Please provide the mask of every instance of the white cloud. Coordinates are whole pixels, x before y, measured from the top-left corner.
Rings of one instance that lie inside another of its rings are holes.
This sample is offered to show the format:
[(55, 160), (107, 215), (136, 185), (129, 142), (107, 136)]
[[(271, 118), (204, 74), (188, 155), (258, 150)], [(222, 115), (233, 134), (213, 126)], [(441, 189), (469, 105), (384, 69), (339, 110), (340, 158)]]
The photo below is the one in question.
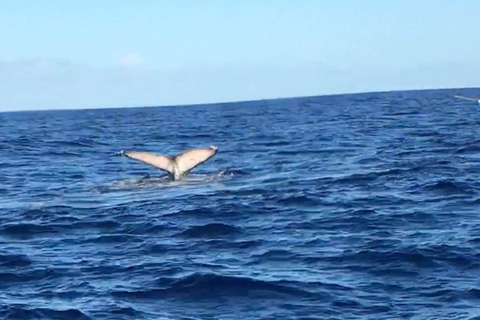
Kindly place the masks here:
[(135, 53), (127, 53), (120, 58), (120, 63), (122, 66), (131, 68), (140, 67), (145, 65), (145, 63), (141, 56)]

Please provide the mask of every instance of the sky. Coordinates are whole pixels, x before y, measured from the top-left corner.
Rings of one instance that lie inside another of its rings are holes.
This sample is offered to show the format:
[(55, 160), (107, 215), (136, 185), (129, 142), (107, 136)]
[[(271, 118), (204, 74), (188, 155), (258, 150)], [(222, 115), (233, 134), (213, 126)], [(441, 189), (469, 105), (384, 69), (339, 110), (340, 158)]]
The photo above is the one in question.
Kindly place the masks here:
[(244, 0), (240, 1), (214, 0), (104, 0), (100, 1), (30, 0), (1, 0), (0, 6), (0, 111), (176, 105), (222, 102), (359, 92), (440, 88), (480, 87), (480, 43), (478, 36), (480, 29), (480, 1), (474, 0), (334, 0)]

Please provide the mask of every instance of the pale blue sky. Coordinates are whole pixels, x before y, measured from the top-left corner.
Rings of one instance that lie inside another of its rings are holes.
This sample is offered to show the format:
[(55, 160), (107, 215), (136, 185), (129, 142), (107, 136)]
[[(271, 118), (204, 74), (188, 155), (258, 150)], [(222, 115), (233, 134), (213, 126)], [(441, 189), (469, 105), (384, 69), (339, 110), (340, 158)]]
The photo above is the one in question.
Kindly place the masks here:
[(480, 30), (480, 1), (474, 0), (347, 0), (243, 0), (239, 1), (189, 0), (104, 0), (100, 1), (34, 0), (1, 0), (0, 8), (0, 111), (8, 110), (112, 107), (203, 103), (369, 91), (480, 86), (480, 42), (477, 37)]

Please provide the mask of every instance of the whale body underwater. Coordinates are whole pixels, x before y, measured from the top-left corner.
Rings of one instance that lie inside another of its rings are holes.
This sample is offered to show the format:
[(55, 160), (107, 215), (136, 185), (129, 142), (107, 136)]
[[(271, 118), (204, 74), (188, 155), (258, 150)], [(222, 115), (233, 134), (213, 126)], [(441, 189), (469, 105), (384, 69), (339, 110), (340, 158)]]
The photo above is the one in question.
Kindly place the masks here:
[(208, 148), (199, 148), (191, 149), (173, 156), (163, 155), (158, 155), (152, 152), (138, 151), (121, 151), (121, 154), (127, 157), (141, 162), (166, 172), (174, 181), (179, 180), (184, 180), (188, 175), (190, 171), (211, 158), (216, 155), (218, 148), (212, 145)]

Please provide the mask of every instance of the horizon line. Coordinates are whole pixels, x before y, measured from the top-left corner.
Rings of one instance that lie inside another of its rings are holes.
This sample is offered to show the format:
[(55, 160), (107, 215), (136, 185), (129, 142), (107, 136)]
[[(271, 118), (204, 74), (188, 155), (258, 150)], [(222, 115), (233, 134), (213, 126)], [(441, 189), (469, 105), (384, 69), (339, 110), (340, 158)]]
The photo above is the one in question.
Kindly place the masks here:
[(316, 95), (294, 96), (279, 97), (273, 98), (265, 98), (246, 100), (237, 100), (213, 102), (201, 103), (176, 104), (156, 105), (147, 105), (143, 106), (139, 105), (131, 106), (119, 106), (103, 107), (57, 108), (35, 109), (26, 109), (14, 110), (0, 111), (0, 113), (32, 112), (70, 111), (80, 111), (103, 110), (130, 109), (151, 108), (160, 108), (183, 107), (208, 106), (226, 104), (245, 103), (280, 100), (286, 100), (308, 98), (343, 96), (364, 94), (408, 92), (417, 91), (430, 91), (453, 90), (459, 90), (480, 89), (480, 87), (444, 87), (440, 88), (420, 89), (421, 88), (413, 89), (396, 89), (390, 90), (368, 91), (358, 91), (339, 93), (320, 94)]

